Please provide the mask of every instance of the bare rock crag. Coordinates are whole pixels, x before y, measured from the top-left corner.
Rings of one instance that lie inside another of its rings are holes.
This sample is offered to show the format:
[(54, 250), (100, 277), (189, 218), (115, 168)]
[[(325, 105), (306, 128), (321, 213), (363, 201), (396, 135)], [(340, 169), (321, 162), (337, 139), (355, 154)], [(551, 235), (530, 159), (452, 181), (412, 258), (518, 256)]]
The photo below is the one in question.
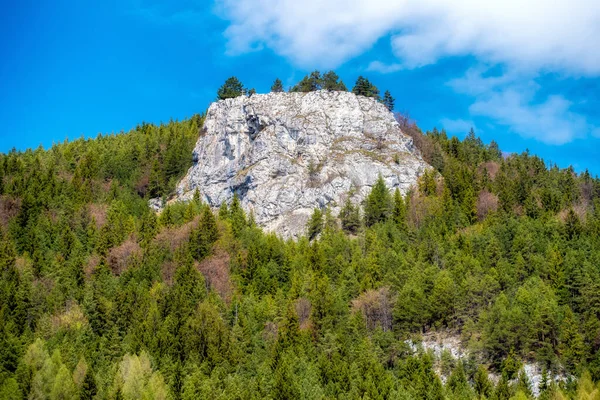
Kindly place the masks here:
[(252, 212), (258, 224), (285, 237), (297, 237), (305, 232), (306, 223), (315, 207), (330, 207), (335, 216), (348, 196), (358, 205), (366, 196), (380, 174), (388, 187), (406, 193), (424, 171), (431, 167), (423, 161), (411, 138), (403, 133), (393, 116), (384, 105), (372, 99), (345, 92), (318, 91), (307, 93), (273, 93), (242, 96), (213, 103), (208, 110), (202, 134), (197, 143), (193, 154), (194, 164), (177, 187), (176, 200), (189, 200), (197, 188), (204, 201), (216, 208), (224, 202), (230, 202), (236, 192), (246, 213)]

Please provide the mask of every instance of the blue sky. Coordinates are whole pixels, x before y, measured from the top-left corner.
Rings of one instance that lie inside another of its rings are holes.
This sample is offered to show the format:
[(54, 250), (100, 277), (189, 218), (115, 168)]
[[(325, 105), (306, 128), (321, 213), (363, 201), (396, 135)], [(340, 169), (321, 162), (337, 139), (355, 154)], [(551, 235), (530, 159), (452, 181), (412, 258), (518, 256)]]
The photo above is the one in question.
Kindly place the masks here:
[(0, 22), (0, 151), (45, 146), (71, 138), (128, 130), (143, 121), (156, 122), (181, 119), (206, 110), (222, 81), (234, 74), (246, 85), (265, 93), (277, 76), (289, 87), (313, 69), (335, 69), (350, 88), (359, 75), (365, 75), (383, 90), (389, 89), (396, 98), (396, 110), (408, 112), (423, 129), (442, 128), (462, 138), (472, 125), (485, 142), (495, 139), (506, 152), (520, 152), (526, 149), (554, 163), (600, 174), (600, 50), (596, 40), (600, 35), (600, 2), (589, 0), (558, 0), (550, 4), (539, 0), (520, 1), (378, 0), (224, 0), (208, 1), (178, 0), (165, 3), (145, 0), (69, 1), (26, 0), (3, 4)]

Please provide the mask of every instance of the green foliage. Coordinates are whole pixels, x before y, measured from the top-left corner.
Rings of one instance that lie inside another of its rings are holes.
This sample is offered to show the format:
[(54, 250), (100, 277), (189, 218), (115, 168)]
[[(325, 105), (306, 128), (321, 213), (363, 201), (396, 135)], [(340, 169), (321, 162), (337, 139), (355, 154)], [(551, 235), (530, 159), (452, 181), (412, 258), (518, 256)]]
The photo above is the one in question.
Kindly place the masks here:
[(380, 175), (371, 190), (371, 191), (365, 200), (364, 210), (365, 224), (369, 227), (379, 222), (382, 222), (386, 220), (390, 214), (392, 205), (392, 200), (388, 189), (382, 176)]
[(192, 230), (190, 234), (190, 251), (193, 257), (197, 260), (201, 260), (210, 254), (213, 245), (218, 238), (218, 230), (215, 217), (212, 211), (209, 207), (205, 206), (203, 209), (198, 227)]
[(291, 88), (290, 92), (307, 92), (316, 91), (322, 89), (323, 81), (320, 72), (315, 70), (311, 73), (303, 78), (299, 83)]
[(318, 71), (313, 71), (312, 73), (304, 77), (298, 84), (291, 88), (291, 92), (308, 92), (320, 90), (337, 91), (347, 91), (345, 84), (339, 78), (337, 74), (333, 71), (329, 71), (323, 75)]
[[(436, 130), (424, 134), (410, 123), (402, 126), (436, 170), (424, 172), (419, 186), (403, 197), (398, 188), (391, 193), (380, 176), (363, 205), (345, 201), (336, 220), (329, 208), (316, 210), (309, 222), (307, 237), (287, 241), (262, 231), (245, 214), (238, 196), (217, 211), (202, 203), (199, 191), (189, 203), (169, 203), (158, 217), (148, 206), (148, 198), (167, 198), (192, 161), (190, 155), (203, 121), (201, 116), (159, 125), (143, 124), (128, 133), (55, 144), (52, 148), (0, 154), (1, 195), (0, 242), (0, 399), (33, 398), (365, 398), (442, 399), (531, 397), (531, 386), (521, 371), (525, 360), (536, 361), (548, 371), (540, 398), (592, 398), (598, 389), (592, 379), (600, 379), (600, 272), (600, 182), (591, 176), (550, 166), (528, 152), (503, 157), (496, 143), (484, 144), (471, 130), (463, 141)], [(432, 355), (410, 349), (405, 340), (433, 330), (460, 332), (477, 360), (434, 359)], [(557, 385), (549, 378), (561, 368), (581, 378), (579, 382)], [(321, 88), (331, 90), (339, 78), (329, 73), (319, 77)], [(494, 388), (484, 366), (502, 378)], [(445, 385), (436, 374), (439, 367), (446, 375)], [(318, 79), (306, 77), (310, 87)]]
[(354, 206), (349, 197), (348, 197), (344, 204), (343, 208), (340, 211), (339, 220), (340, 218), (342, 229), (346, 232), (352, 234), (356, 234), (360, 227), (360, 211), (358, 207)]
[(308, 236), (309, 240), (312, 240), (318, 236), (322, 232), (323, 228), (323, 211), (319, 208), (315, 208), (308, 223)]
[(282, 82), (279, 78), (276, 78), (271, 88), (271, 92), (280, 93), (280, 92), (284, 92), (284, 88)]
[(244, 93), (244, 88), (242, 83), (235, 77), (229, 77), (225, 82), (217, 91), (217, 99), (222, 100), (230, 98), (234, 98), (240, 96)]
[[(366, 78), (359, 76), (351, 92), (357, 95), (379, 99), (379, 89), (374, 85)], [(387, 105), (393, 103), (393, 100), (390, 94), (390, 98), (388, 98), (388, 101)], [(389, 100), (392, 100), (392, 102), (390, 103)]]
[(347, 91), (345, 84), (339, 78), (337, 74), (334, 71), (330, 71), (322, 75), (322, 89), (330, 91)]
[(394, 107), (395, 100), (392, 96), (390, 92), (387, 90), (386, 90), (383, 97), (382, 102), (390, 112), (393, 111)]
[(97, 393), (97, 387), (96, 382), (92, 368), (87, 368), (84, 376), (79, 395), (80, 400), (92, 400)]

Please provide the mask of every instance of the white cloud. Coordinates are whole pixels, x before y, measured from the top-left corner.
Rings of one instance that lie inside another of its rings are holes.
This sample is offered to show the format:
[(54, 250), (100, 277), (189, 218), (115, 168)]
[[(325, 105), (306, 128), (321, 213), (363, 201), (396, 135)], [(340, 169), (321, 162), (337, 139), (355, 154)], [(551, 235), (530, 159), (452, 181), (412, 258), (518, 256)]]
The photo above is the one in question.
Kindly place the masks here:
[[(591, 77), (600, 76), (600, 1), (594, 0), (429, 0), (216, 0), (218, 12), (231, 23), (225, 33), (228, 40), (228, 53), (238, 54), (268, 47), (297, 65), (308, 68), (333, 68), (371, 48), (377, 40), (389, 35), (391, 48), (398, 61), (387, 64), (377, 61), (370, 62), (367, 70), (382, 73), (389, 73), (435, 63), (444, 57), (473, 56), (480, 66), (468, 70), (464, 77), (448, 82), (455, 91), (471, 96), (474, 102), (469, 109), (473, 115), (487, 117), (525, 137), (532, 137), (549, 144), (562, 144), (590, 134), (598, 136), (600, 129), (589, 123), (586, 117), (573, 111), (569, 100), (557, 94), (540, 99), (540, 86), (535, 79), (547, 73)], [(471, 121), (446, 119), (447, 130), (463, 130)], [(490, 76), (490, 67), (500, 66), (504, 73)]]
[(539, 95), (540, 85), (535, 81), (534, 76), (510, 71), (500, 75), (485, 76), (488, 71), (485, 67), (479, 66), (468, 70), (463, 78), (452, 80), (448, 84), (458, 92), (468, 94), (474, 97), (474, 103), (470, 106), (469, 110), (472, 115), (487, 117), (499, 124), (508, 126), (515, 132), (524, 137), (536, 139), (547, 144), (560, 145), (571, 141), (577, 138), (584, 137), (598, 129), (589, 122), (586, 117), (571, 110), (572, 103), (561, 95), (550, 95), (541, 101), (536, 99)]
[(479, 60), (490, 63), (502, 63), (523, 69), (563, 71), (569, 73), (588, 75), (600, 74), (600, 53), (597, 42), (600, 32), (600, 0), (557, 0), (550, 2), (543, 0), (358, 0), (217, 0), (218, 11), (231, 23), (225, 34), (228, 39), (228, 48), (231, 53), (247, 52), (265, 45), (301, 66), (314, 67), (334, 67), (370, 48), (377, 40), (386, 35), (392, 35), (391, 44), (394, 52), (405, 67), (416, 67), (433, 63), (443, 57), (461, 55), (475, 55)]
[(585, 136), (594, 129), (587, 121), (585, 117), (570, 110), (571, 102), (558, 95), (549, 96), (543, 103), (531, 103), (530, 95), (511, 89), (499, 93), (495, 93), (486, 99), (480, 99), (470, 106), (471, 113), (475, 115), (481, 115), (492, 118), (501, 124), (507, 125), (522, 136), (534, 138), (548, 144), (561, 145), (569, 142), (577, 138)]
[(475, 125), (473, 121), (469, 120), (459, 119), (451, 119), (443, 118), (440, 122), (442, 127), (448, 132), (451, 133), (464, 134), (468, 133), (471, 128), (477, 130)]
[(398, 63), (386, 64), (379, 61), (372, 61), (367, 68), (367, 71), (371, 71), (378, 72), (384, 74), (396, 72), (401, 70), (404, 69), (402, 65), (403, 64)]

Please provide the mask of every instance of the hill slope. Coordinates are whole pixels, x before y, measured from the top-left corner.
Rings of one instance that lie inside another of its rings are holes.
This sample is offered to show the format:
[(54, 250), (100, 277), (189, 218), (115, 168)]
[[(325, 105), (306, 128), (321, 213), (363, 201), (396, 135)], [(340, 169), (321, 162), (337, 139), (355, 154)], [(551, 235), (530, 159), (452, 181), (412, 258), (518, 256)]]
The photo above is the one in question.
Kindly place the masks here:
[(374, 99), (356, 95), (352, 93), (321, 90), (307, 93), (274, 93), (242, 96), (213, 103), (208, 110), (202, 135), (196, 145), (194, 152), (195, 163), (178, 187), (179, 199), (191, 199), (195, 189), (199, 190), (203, 200), (213, 207), (231, 202), (234, 193), (238, 194), (242, 206), (247, 213), (253, 213), (256, 221), (259, 225), (283, 235), (297, 237), (305, 232), (306, 224), (314, 208), (330, 207), (332, 212), (337, 215), (347, 198), (359, 204), (363, 201), (380, 174), (390, 189), (398, 188), (405, 195), (425, 170), (430, 168), (421, 158), (410, 137), (402, 133), (397, 122), (384, 105)]
[[(0, 399), (45, 398), (115, 399), (278, 398), (358, 399), (371, 398), (435, 399), (532, 398), (527, 375), (519, 372), (523, 362), (535, 363), (549, 372), (541, 375), (574, 374), (580, 382), (540, 385), (540, 398), (592, 398), (599, 391), (600, 365), (600, 181), (588, 175), (550, 166), (528, 152), (503, 158), (497, 146), (484, 144), (471, 133), (462, 141), (435, 130), (425, 134), (404, 119), (400, 124), (435, 171), (427, 169), (407, 195), (394, 194), (379, 180), (362, 204), (347, 202), (338, 215), (314, 213), (310, 222), (313, 239), (284, 240), (257, 227), (235, 198), (216, 213), (197, 197), (188, 203), (171, 202), (158, 217), (148, 207), (149, 197), (168, 196), (193, 162), (190, 156), (203, 119), (198, 116), (186, 121), (157, 125), (144, 124), (128, 133), (62, 143), (47, 151), (41, 149), (0, 154)], [(448, 353), (431, 354), (407, 343), (435, 333), (451, 334), (471, 356), (459, 362)], [(496, 382), (489, 379), (488, 371), (500, 376)]]

